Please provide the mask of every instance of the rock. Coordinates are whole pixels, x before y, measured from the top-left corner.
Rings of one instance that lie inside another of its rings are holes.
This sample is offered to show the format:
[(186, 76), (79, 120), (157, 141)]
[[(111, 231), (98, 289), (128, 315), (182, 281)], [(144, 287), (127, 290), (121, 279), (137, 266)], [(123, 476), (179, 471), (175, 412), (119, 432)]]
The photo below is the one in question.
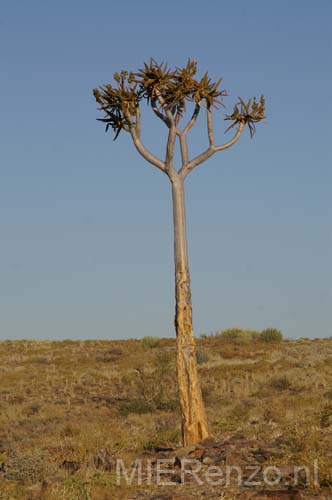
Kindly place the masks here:
[(175, 451), (175, 449), (171, 447), (161, 446), (155, 446), (154, 449), (154, 451), (158, 453), (161, 452), (168, 452)]
[(209, 438), (206, 438), (199, 443), (199, 446), (205, 448), (210, 448), (217, 445), (217, 444), (216, 440), (212, 437), (207, 437)]
[(176, 450), (176, 455), (179, 456), (183, 456), (183, 457), (187, 456), (194, 451), (195, 451), (196, 447), (196, 445), (190, 445), (192, 446), (183, 447)]
[(211, 465), (219, 465), (217, 466), (223, 465), (226, 463), (226, 459), (229, 455), (229, 451), (228, 449), (213, 447), (212, 448), (206, 449), (203, 458), (203, 463)]
[(203, 459), (203, 464), (206, 465), (212, 465), (214, 463), (212, 458), (209, 456), (205, 456)]
[(191, 446), (180, 448), (177, 451), (176, 449), (175, 461), (175, 465), (179, 466), (180, 468), (181, 464), (181, 461), (186, 458), (189, 458), (190, 453), (194, 452), (197, 446), (193, 445)]
[(205, 448), (200, 448), (196, 448), (196, 449), (190, 453), (190, 458), (201, 460), (202, 460), (206, 452)]

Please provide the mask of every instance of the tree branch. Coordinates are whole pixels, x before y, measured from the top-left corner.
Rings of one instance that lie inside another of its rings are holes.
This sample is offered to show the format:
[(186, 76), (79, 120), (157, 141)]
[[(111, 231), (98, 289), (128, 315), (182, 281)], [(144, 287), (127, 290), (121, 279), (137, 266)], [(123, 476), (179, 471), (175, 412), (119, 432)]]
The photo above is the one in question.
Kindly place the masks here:
[(169, 130), (167, 145), (166, 152), (166, 157), (165, 162), (166, 166), (166, 170), (169, 170), (173, 168), (173, 162), (175, 147), (175, 142), (178, 131), (176, 125), (175, 120), (172, 113), (168, 107), (158, 89), (156, 91), (157, 98), (166, 114)]
[[(183, 179), (187, 176), (189, 172), (212, 156), (215, 152), (224, 150), (230, 147), (235, 144), (240, 137), (244, 129), (245, 124), (240, 122), (238, 128), (233, 138), (229, 141), (219, 146), (212, 145), (202, 153), (197, 156), (180, 169), (179, 174), (182, 179)], [(211, 120), (209, 123), (212, 124)]]
[(144, 159), (161, 170), (166, 173), (166, 168), (165, 164), (162, 160), (157, 157), (146, 148), (141, 141), (139, 134), (138, 135), (139, 130), (137, 130), (128, 111), (123, 111), (124, 115), (128, 123), (130, 133), (135, 146), (137, 150), (141, 155)]
[(174, 154), (175, 148), (175, 143), (177, 134), (177, 130), (175, 124), (176, 123), (173, 123), (170, 128), (169, 132), (168, 137), (166, 152), (166, 159), (165, 161), (166, 165), (166, 169), (170, 169), (172, 167), (173, 163)]
[(188, 155), (188, 151), (187, 136), (182, 132), (178, 134), (180, 143), (180, 147), (182, 163), (182, 169), (188, 163), (189, 159)]
[[(197, 119), (201, 107), (200, 103), (196, 103), (196, 105), (191, 118), (188, 122), (184, 129), (180, 132), (177, 128), (177, 134), (179, 138), (180, 144), (181, 156), (182, 162), (182, 166), (181, 170), (188, 164), (189, 160), (188, 150), (187, 135), (188, 133), (195, 123)], [(176, 119), (177, 121), (178, 116), (177, 114)]]
[(212, 116), (212, 112), (210, 108), (207, 108), (207, 129), (210, 147), (214, 147), (215, 145), (214, 134)]
[(188, 133), (195, 123), (199, 114), (201, 106), (200, 103), (196, 103), (195, 108), (194, 110), (191, 118), (183, 130), (182, 132), (185, 136)]
[(172, 113), (165, 102), (161, 94), (157, 88), (156, 91), (157, 98), (166, 114), (167, 120), (168, 120), (168, 124), (169, 128), (173, 123), (175, 125), (174, 117), (173, 117)]
[(175, 123), (177, 127), (182, 115), (184, 109), (184, 105), (181, 104), (178, 108), (175, 118)]
[(152, 99), (151, 97), (151, 105), (152, 109), (158, 118), (160, 118), (166, 125), (168, 127), (170, 126), (169, 122), (167, 118), (158, 108), (156, 103), (156, 99)]
[(239, 123), (238, 128), (235, 134), (231, 140), (226, 143), (223, 144), (215, 147), (215, 151), (221, 151), (226, 149), (230, 147), (235, 144), (240, 137), (245, 127), (245, 123), (241, 123), (243, 122)]
[(216, 151), (214, 147), (210, 147), (197, 156), (192, 160), (180, 168), (182, 169), (179, 170), (179, 174), (182, 179), (186, 179), (185, 178), (191, 170), (192, 170), (197, 166), (212, 156)]
[(140, 110), (139, 106), (137, 106), (136, 111), (136, 123), (135, 127), (137, 135), (140, 139), (141, 131), (141, 123)]

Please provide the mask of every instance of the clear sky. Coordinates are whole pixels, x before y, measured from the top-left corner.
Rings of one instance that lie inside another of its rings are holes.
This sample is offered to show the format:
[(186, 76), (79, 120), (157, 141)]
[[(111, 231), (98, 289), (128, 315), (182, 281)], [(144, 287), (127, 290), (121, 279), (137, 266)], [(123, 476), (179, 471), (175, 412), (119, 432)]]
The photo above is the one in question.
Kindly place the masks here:
[[(261, 329), (268, 326), (279, 327), (288, 337), (323, 337), (332, 335), (331, 142), (332, 34), (332, 0), (224, 1), (147, 1), (77, 0), (37, 1), (2, 0), (0, 8), (0, 144), (0, 338), (124, 338), (150, 335), (173, 336), (174, 285), (170, 187), (166, 177), (138, 156), (125, 132), (114, 144), (112, 133), (105, 134), (91, 90), (99, 84), (110, 81), (115, 70), (139, 68), (150, 56), (180, 66), (190, 57), (197, 60), (202, 71), (208, 70), (213, 78), (221, 77), (229, 95), (225, 101), (228, 112), (239, 95), (246, 99), (264, 92), (267, 102), (267, 121), (259, 126), (253, 141), (247, 135), (233, 148), (214, 157), (196, 169), (187, 179), (187, 217), (195, 328), (197, 335), (234, 326)], [(165, 130), (152, 117), (146, 116), (143, 137), (151, 149), (161, 156)], [(206, 131), (199, 125), (192, 135), (191, 153), (206, 145)], [(218, 137), (223, 141), (223, 110), (217, 111), (214, 122), (219, 122)]]

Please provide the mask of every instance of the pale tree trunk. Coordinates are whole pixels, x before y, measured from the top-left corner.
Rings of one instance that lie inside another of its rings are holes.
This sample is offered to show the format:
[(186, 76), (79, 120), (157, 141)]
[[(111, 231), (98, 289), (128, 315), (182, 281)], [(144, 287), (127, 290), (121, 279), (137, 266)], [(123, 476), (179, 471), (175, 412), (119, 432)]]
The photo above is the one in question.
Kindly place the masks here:
[[(137, 107), (135, 121), (126, 106), (123, 110), (126, 121), (124, 129), (129, 131), (137, 151), (150, 163), (168, 175), (172, 185), (174, 229), (175, 281), (175, 293), (176, 301), (175, 324), (177, 343), (177, 370), (179, 397), (182, 417), (182, 436), (184, 445), (195, 444), (209, 436), (208, 426), (198, 375), (195, 344), (193, 333), (191, 296), (187, 249), (184, 195), (184, 180), (191, 171), (218, 151), (226, 149), (233, 145), (239, 138), (244, 128), (245, 123), (240, 123), (234, 137), (226, 143), (219, 146), (215, 146), (211, 109), (206, 106), (209, 148), (191, 160), (189, 160), (187, 141), (187, 134), (195, 123), (200, 110), (201, 104), (197, 102), (191, 118), (183, 130), (179, 131), (177, 118), (182, 117), (178, 113), (174, 117), (170, 108), (164, 100), (158, 88), (155, 88), (155, 98), (151, 100), (153, 111), (169, 127), (165, 161), (163, 161), (148, 150), (141, 141), (140, 133), (141, 129), (139, 107)], [(173, 165), (176, 137), (179, 137), (182, 163), (181, 169), (176, 170)], [(158, 108), (156, 104), (157, 99), (164, 114)]]
[(175, 323), (177, 342), (177, 359), (176, 363), (180, 404), (182, 417), (182, 434), (184, 446), (197, 443), (209, 436), (207, 420), (198, 375), (195, 343), (193, 333), (191, 297), (186, 235), (186, 228), (183, 181), (179, 176), (173, 177), (172, 186), (174, 232), (175, 278), (175, 294), (176, 300)]

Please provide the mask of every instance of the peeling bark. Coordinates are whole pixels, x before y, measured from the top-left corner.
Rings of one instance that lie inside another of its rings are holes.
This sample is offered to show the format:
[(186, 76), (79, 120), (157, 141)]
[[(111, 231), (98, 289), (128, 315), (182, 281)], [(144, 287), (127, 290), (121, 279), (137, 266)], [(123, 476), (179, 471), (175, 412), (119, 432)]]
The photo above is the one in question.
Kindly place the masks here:
[(175, 283), (175, 294), (176, 300), (175, 323), (177, 342), (177, 359), (176, 363), (180, 404), (182, 417), (182, 434), (184, 446), (197, 443), (209, 436), (208, 426), (198, 375), (195, 344), (193, 332), (191, 297), (186, 235), (185, 214), (183, 182), (177, 177), (173, 177), (172, 182), (173, 214), (174, 228)]

